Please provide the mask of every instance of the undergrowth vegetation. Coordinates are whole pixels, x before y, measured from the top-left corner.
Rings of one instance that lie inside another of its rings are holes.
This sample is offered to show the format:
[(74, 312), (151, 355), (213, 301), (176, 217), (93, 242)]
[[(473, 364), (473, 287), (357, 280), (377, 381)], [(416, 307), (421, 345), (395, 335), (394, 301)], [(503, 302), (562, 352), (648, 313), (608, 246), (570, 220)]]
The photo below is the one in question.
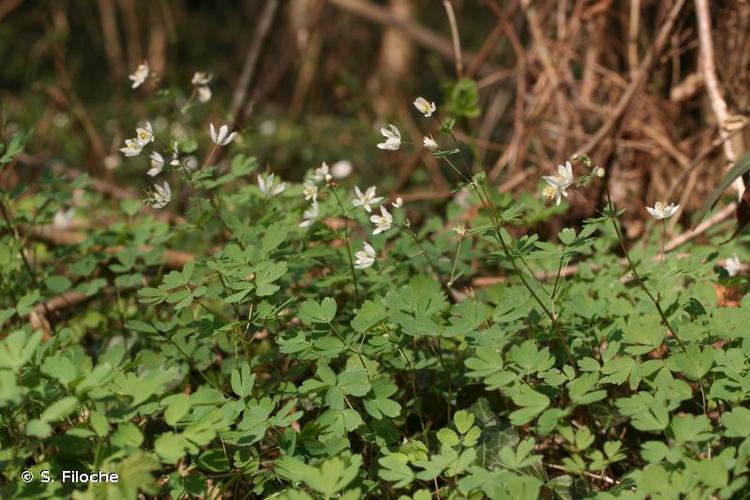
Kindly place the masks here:
[[(740, 237), (722, 246), (728, 232), (711, 230), (678, 246), (666, 241), (665, 221), (679, 208), (660, 202), (651, 209), (650, 238), (634, 244), (624, 239), (619, 209), (609, 201), (605, 166), (579, 155), (550, 168), (537, 193), (500, 194), (471, 163), (471, 147), (455, 139), (454, 124), (478, 113), (473, 82), (461, 81), (440, 106), (419, 97), (414, 103), (425, 134), (424, 144), (406, 144), (395, 123), (362, 140), (361, 148), (381, 148), (383, 156), (401, 148), (427, 148), (456, 175), (456, 191), (441, 216), (426, 215), (418, 207), (358, 183), (349, 165), (311, 164), (303, 183), (284, 181), (246, 148), (245, 137), (220, 124), (191, 123), (193, 107), (203, 100), (210, 77), (196, 74), (192, 96), (177, 113), (186, 136), (179, 138), (145, 120), (121, 151), (154, 182), (145, 199), (105, 204), (86, 175), (71, 181), (45, 174), (40, 181), (2, 194), (0, 233), (0, 430), (3, 497), (135, 498), (139, 492), (158, 497), (391, 498), (728, 498), (746, 495), (750, 449), (750, 319)], [(532, 228), (565, 213), (570, 192), (593, 183), (603, 187), (604, 201), (596, 218), (581, 221), (543, 242)], [(88, 214), (110, 222), (89, 228), (77, 241), (51, 242), (50, 233)], [(117, 472), (117, 484), (85, 484), (60, 481), (64, 470)], [(4, 146), (0, 164), (6, 168), (23, 149), (28, 134), (17, 132)], [(131, 76), (134, 86), (149, 77), (147, 66)], [(58, 480), (42, 483), (42, 470)]]

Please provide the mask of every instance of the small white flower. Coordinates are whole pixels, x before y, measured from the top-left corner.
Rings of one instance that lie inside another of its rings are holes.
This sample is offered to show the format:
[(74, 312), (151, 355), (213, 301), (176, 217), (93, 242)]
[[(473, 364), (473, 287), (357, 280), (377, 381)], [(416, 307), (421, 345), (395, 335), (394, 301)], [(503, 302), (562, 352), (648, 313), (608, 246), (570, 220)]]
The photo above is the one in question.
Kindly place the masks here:
[(403, 200), (401, 197), (397, 197), (395, 201), (391, 205), (395, 208), (399, 208), (399, 209), (403, 207)]
[(381, 134), (387, 139), (383, 142), (376, 145), (380, 149), (393, 151), (398, 149), (401, 144), (401, 136), (400, 132), (397, 127), (389, 123), (390, 130), (386, 127), (381, 128)]
[(662, 220), (667, 219), (673, 216), (679, 209), (679, 205), (669, 204), (664, 201), (657, 201), (652, 209), (651, 207), (646, 207), (646, 209), (653, 218), (657, 220)]
[(373, 232), (373, 235), (376, 235), (390, 229), (392, 224), (393, 218), (391, 214), (386, 210), (385, 206), (381, 205), (381, 215), (372, 215), (370, 219), (376, 226)]
[(436, 142), (432, 136), (427, 137), (426, 135), (423, 139), (423, 143), (424, 147), (430, 150), (437, 150), (439, 147), (438, 143)]
[(353, 167), (351, 162), (347, 160), (341, 160), (333, 164), (331, 168), (331, 172), (332, 176), (336, 179), (343, 179), (347, 177), (352, 173)]
[(104, 157), (103, 161), (105, 168), (109, 170), (113, 170), (117, 168), (121, 164), (121, 160), (119, 156), (111, 154)]
[(312, 204), (308, 210), (304, 211), (303, 216), (303, 222), (299, 223), (299, 227), (308, 227), (318, 218), (319, 214), (319, 207), (317, 201), (313, 200)]
[(235, 139), (237, 135), (236, 131), (230, 134), (227, 125), (222, 125), (219, 130), (218, 135), (213, 124), (214, 123), (210, 123), (210, 135), (213, 142), (219, 146), (225, 146), (231, 143)]
[(191, 83), (195, 86), (205, 86), (210, 83), (212, 79), (212, 75), (202, 71), (194, 72)]
[(170, 162), (170, 165), (177, 168), (181, 166), (179, 155), (179, 146), (177, 142), (178, 141), (173, 141), (171, 145), (170, 149), (172, 153), (172, 158)]
[(125, 139), (125, 146), (119, 149), (126, 157), (130, 157), (137, 156), (142, 151), (142, 147), (136, 138), (132, 139)]
[(570, 162), (566, 160), (565, 165), (558, 165), (558, 173), (553, 176), (543, 176), (543, 178), (549, 185), (545, 187), (542, 194), (549, 199), (555, 199), (556, 205), (560, 204), (562, 197), (567, 197), (567, 189), (574, 183), (574, 179), (572, 171), (572, 166)]
[(572, 166), (570, 162), (566, 160), (565, 165), (557, 165), (558, 173), (554, 176), (544, 176), (543, 179), (547, 181), (551, 185), (557, 185), (560, 189), (564, 191), (574, 183), (574, 179), (572, 171)]
[(352, 201), (352, 206), (357, 207), (362, 206), (368, 213), (371, 212), (371, 205), (378, 203), (384, 198), (375, 196), (376, 190), (376, 186), (372, 186), (367, 189), (364, 193), (360, 190), (358, 186), (355, 186), (355, 197)]
[(63, 230), (69, 228), (71, 224), (75, 212), (74, 208), (69, 208), (68, 210), (64, 211), (61, 209), (57, 211), (53, 219), (53, 227), (56, 229)]
[(199, 102), (204, 103), (209, 102), (212, 97), (212, 93), (210, 87), (204, 85), (197, 87), (197, 93)]
[(551, 200), (554, 199), (557, 206), (561, 203), (562, 196), (567, 197), (567, 191), (557, 184), (552, 180), (545, 178), (545, 181), (549, 183), (549, 185), (543, 189), (542, 194), (546, 198)]
[(330, 169), (326, 162), (322, 162), (321, 166), (315, 169), (312, 179), (316, 182), (324, 181), (327, 182), (331, 180), (332, 176), (330, 172)]
[(133, 74), (129, 75), (129, 79), (133, 82), (131, 88), (134, 89), (138, 87), (143, 84), (149, 75), (149, 67), (148, 62), (144, 62), (139, 65)]
[(311, 200), (315, 201), (317, 199), (318, 189), (317, 185), (311, 180), (306, 180), (303, 185), (303, 192), (305, 200)]
[(195, 155), (191, 155), (187, 157), (186, 157), (183, 162), (185, 169), (191, 172), (193, 172), (197, 170), (199, 165), (199, 161), (198, 159)]
[(358, 269), (362, 269), (370, 267), (374, 264), (377, 255), (375, 251), (371, 245), (366, 242), (363, 242), (363, 250), (355, 253), (356, 259), (354, 263), (354, 267)]
[(724, 268), (725, 268), (727, 272), (730, 277), (734, 277), (741, 271), (742, 265), (739, 259), (736, 254), (732, 257), (726, 259)]
[(466, 226), (460, 223), (455, 225), (452, 229), (458, 236), (462, 238), (466, 236), (467, 230)]
[(422, 97), (418, 97), (413, 103), (417, 110), (421, 113), (426, 117), (431, 117), (436, 110), (436, 106), (434, 102), (430, 102)]
[(146, 174), (152, 177), (157, 175), (162, 172), (165, 163), (164, 159), (160, 153), (153, 151), (150, 156), (150, 161), (151, 167)]
[(284, 182), (276, 183), (276, 179), (274, 174), (270, 174), (264, 179), (262, 175), (258, 173), (257, 181), (260, 189), (262, 193), (271, 195), (272, 196), (276, 195), (284, 191), (286, 186)]
[(136, 139), (141, 147), (145, 146), (149, 143), (154, 142), (155, 138), (153, 134), (153, 129), (151, 123), (148, 121), (146, 121), (146, 126), (141, 128), (136, 128)]
[(154, 184), (153, 186), (154, 190), (146, 201), (148, 205), (149, 204), (153, 206), (153, 208), (160, 209), (167, 205), (171, 200), (171, 189), (168, 183), (165, 181), (162, 185)]

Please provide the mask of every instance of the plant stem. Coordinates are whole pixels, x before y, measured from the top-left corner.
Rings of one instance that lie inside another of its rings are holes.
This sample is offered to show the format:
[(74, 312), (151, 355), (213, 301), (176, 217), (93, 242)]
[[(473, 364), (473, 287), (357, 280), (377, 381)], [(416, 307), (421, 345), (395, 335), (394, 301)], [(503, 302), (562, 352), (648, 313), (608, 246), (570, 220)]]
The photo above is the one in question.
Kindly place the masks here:
[(684, 352), (686, 353), (686, 346), (676, 332), (671, 326), (669, 321), (660, 304), (658, 299), (650, 292), (642, 278), (638, 272), (634, 263), (631, 258), (624, 240), (623, 236), (616, 219), (614, 206), (612, 202), (608, 186), (606, 186), (606, 190), (608, 205), (609, 216), (611, 220), (617, 236), (621, 248), (625, 256), (630, 271), (633, 275), (640, 287), (653, 303), (664, 325), (672, 334)]
[[(24, 246), (13, 224), (10, 216), (9, 209), (5, 204), (5, 200), (0, 196), (0, 210), (5, 221), (8, 227), (9, 232), (19, 246), (18, 252), (22, 260), (24, 267), (34, 286), (38, 291), (40, 287), (34, 271), (27, 258), (24, 252)], [(46, 318), (50, 325), (53, 334), (56, 334), (55, 326), (46, 302), (45, 300), (42, 304), (46, 314)]]
[(354, 287), (355, 299), (355, 304), (359, 306), (359, 294), (357, 276), (354, 266), (354, 262), (348, 226), (348, 216), (346, 211), (336, 189), (332, 188), (331, 190), (342, 213), (344, 220), (345, 239), (349, 264), (351, 274)]

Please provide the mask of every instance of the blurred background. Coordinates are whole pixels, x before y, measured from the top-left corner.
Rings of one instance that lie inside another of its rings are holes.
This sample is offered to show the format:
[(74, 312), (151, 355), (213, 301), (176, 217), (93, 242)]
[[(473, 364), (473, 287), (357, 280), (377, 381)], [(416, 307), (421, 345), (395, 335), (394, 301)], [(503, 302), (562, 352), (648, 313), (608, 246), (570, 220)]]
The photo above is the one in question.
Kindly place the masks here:
[[(663, 198), (685, 207), (671, 224), (688, 224), (678, 218), (696, 208), (750, 143), (746, 118), (750, 111), (750, 3), (746, 0), (289, 0), (203, 1), (173, 0), (0, 0), (0, 94), (4, 139), (20, 128), (34, 128), (34, 134), (17, 167), (5, 170), (0, 181), (3, 189), (30, 182), (45, 168), (67, 177), (85, 172), (102, 181), (95, 187), (122, 197), (139, 196), (149, 179), (144, 174), (147, 159), (124, 159), (118, 149), (138, 124), (149, 118), (157, 130), (197, 138), (196, 151), (208, 150), (208, 122), (235, 124), (242, 134), (231, 150), (251, 154), (286, 179), (297, 180), (321, 162), (350, 161), (361, 186), (377, 182), (383, 191), (438, 206), (451, 195), (458, 179), (421, 148), (422, 136), (439, 125), (416, 114), (411, 102), (420, 94), (460, 117), (455, 128), (476, 170), (483, 169), (498, 190), (509, 193), (538, 190), (538, 180), (576, 152), (585, 152), (606, 169), (616, 203), (629, 208), (628, 236), (637, 237), (642, 230), (643, 206)], [(602, 189), (593, 187), (572, 197), (565, 219), (593, 216), (602, 203)], [(191, 79), (196, 70), (212, 74), (210, 101), (190, 106), (188, 124), (177, 115), (193, 91)], [(380, 126), (394, 122), (410, 144), (389, 155), (377, 149)], [(132, 90), (128, 76), (145, 60), (153, 75), (140, 87)]]

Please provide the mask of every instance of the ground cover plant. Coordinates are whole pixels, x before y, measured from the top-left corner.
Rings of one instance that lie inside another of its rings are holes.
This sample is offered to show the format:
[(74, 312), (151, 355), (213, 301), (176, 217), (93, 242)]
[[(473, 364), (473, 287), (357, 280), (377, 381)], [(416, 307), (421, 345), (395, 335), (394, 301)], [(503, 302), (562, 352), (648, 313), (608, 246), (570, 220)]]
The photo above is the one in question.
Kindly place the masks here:
[[(680, 211), (679, 195), (637, 207), (646, 228), (638, 242), (629, 239), (622, 221), (634, 211), (615, 202), (609, 166), (582, 152), (555, 159), (527, 190), (500, 192), (465, 132), (481, 110), (477, 81), (457, 76), (439, 97), (410, 97), (406, 102), (423, 140), (413, 142), (400, 120), (386, 120), (357, 144), (383, 160), (408, 150), (422, 155), (452, 178), (448, 199), (437, 212), (366, 182), (352, 164), (319, 157), (294, 181), (253, 151), (253, 135), (231, 122), (205, 119), (216, 75), (197, 71), (182, 87), (163, 81), (145, 61), (128, 75), (133, 99), (146, 101), (149, 114), (132, 121), (130, 135), (116, 146), (135, 186), (148, 185), (141, 198), (112, 201), (95, 176), (60, 177), (50, 170), (0, 193), (0, 495), (4, 498), (392, 498), (396, 499), (473, 498), (743, 498), (749, 494), (750, 420), (750, 308), (747, 273), (748, 194), (735, 206), (726, 192), (750, 173), (750, 154), (740, 155), (693, 216), (693, 227), (667, 227)], [(10, 173), (26, 156), (36, 130), (4, 126), (0, 169)], [(66, 473), (107, 474), (109, 481), (66, 480)], [(589, 206), (590, 217), (569, 216), (573, 202)], [(73, 232), (77, 219), (108, 221)], [(735, 227), (715, 223), (736, 212)], [(554, 221), (564, 221), (557, 231), (540, 230)]]

